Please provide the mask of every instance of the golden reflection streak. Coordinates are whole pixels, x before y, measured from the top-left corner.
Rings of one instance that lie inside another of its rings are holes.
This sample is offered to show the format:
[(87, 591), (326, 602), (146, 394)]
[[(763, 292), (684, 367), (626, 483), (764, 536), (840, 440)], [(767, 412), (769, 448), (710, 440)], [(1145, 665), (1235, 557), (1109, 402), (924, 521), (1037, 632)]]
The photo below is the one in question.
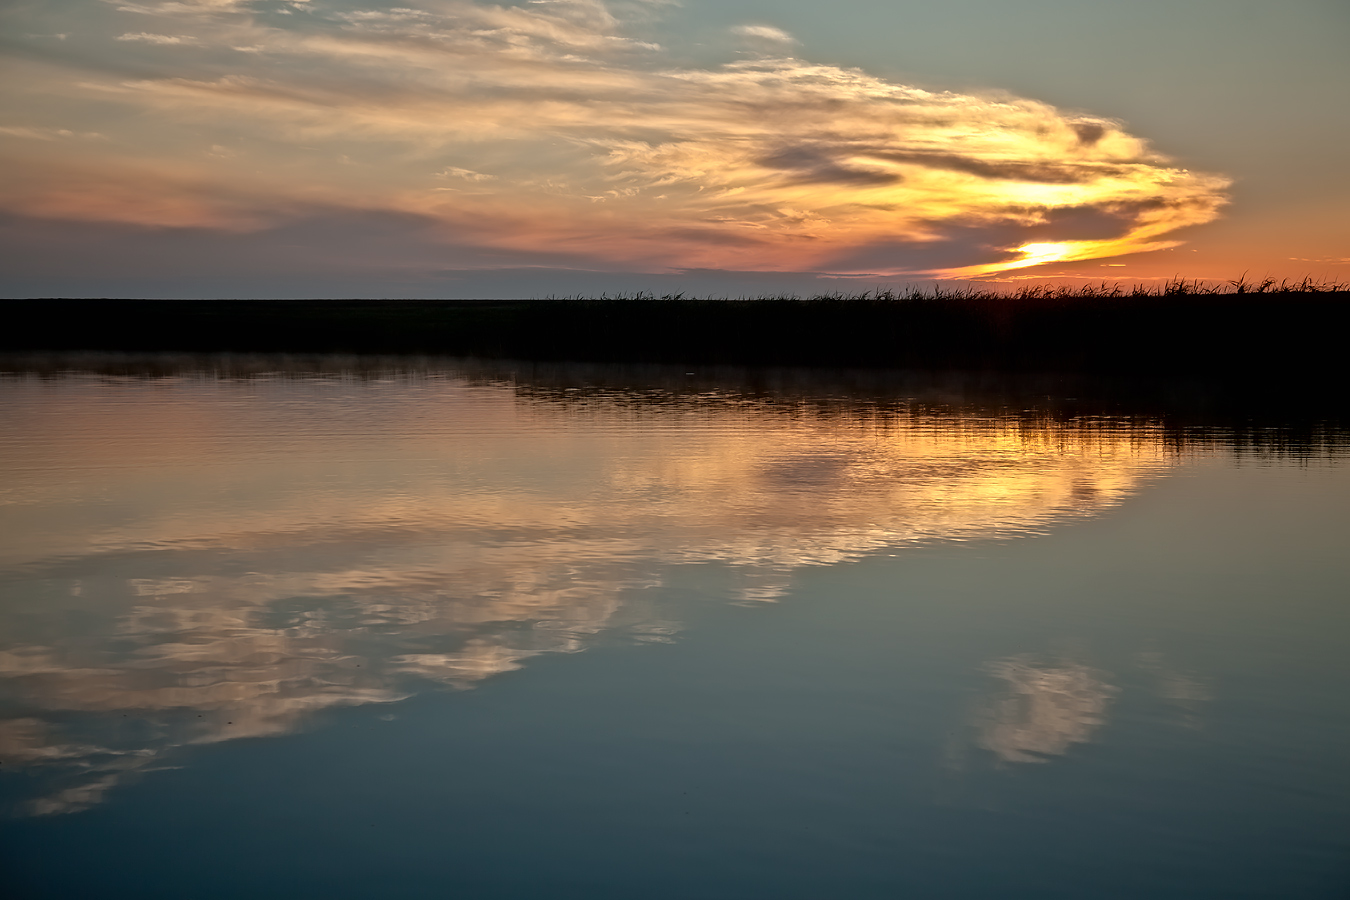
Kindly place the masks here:
[[(1083, 426), (1031, 427), (998, 418), (940, 418), (900, 409), (853, 412), (726, 402), (683, 408), (637, 410), (596, 398), (579, 406), (519, 399), (506, 387), (474, 387), (455, 381), (365, 386), (280, 382), (215, 383), (184, 379), (158, 383), (57, 382), (4, 386), (14, 436), (0, 446), (0, 463), (12, 476), (0, 497), (7, 581), (65, 585), (66, 595), (34, 608), (8, 607), (42, 621), (74, 609), (107, 622), (92, 638), (63, 638), (14, 626), (0, 650), (0, 675), (28, 710), (0, 733), (4, 762), (69, 767), (34, 812), (87, 807), (126, 774), (157, 765), (179, 745), (292, 732), (323, 707), (400, 700), (421, 680), (465, 689), (543, 652), (578, 652), (603, 633), (640, 641), (669, 641), (680, 629), (653, 593), (678, 565), (720, 562), (731, 571), (730, 600), (776, 601), (802, 566), (831, 565), (918, 542), (1016, 537), (1112, 506), (1171, 461), (1156, 435)], [(118, 746), (98, 731), (101, 718), (128, 710), (155, 721), (160, 738)], [(83, 716), (60, 728), (45, 716), (56, 711)]]

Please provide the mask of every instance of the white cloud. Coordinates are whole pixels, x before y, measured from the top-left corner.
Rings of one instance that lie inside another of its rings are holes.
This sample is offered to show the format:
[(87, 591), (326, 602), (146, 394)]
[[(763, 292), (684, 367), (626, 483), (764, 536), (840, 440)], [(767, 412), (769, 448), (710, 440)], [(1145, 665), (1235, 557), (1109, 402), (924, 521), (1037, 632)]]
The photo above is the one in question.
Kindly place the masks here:
[(158, 3), (137, 3), (120, 0), (104, 0), (114, 4), (119, 12), (138, 14), (164, 16), (198, 17), (246, 11), (251, 0), (164, 0)]
[(136, 33), (124, 33), (115, 39), (122, 42), (140, 42), (158, 45), (172, 45), (193, 44), (197, 43), (196, 39), (188, 36), (170, 35), (142, 32)]
[(784, 44), (795, 44), (799, 43), (794, 37), (785, 31), (772, 26), (746, 24), (733, 27), (732, 32), (740, 36)]
[(78, 140), (104, 140), (106, 135), (96, 132), (77, 132), (69, 129), (44, 127), (14, 126), (0, 126), (0, 135), (41, 141)]
[(481, 182), (494, 180), (496, 176), (477, 172), (467, 169), (455, 167), (448, 167), (437, 173), (438, 177), (447, 178), (458, 178), (473, 182)]

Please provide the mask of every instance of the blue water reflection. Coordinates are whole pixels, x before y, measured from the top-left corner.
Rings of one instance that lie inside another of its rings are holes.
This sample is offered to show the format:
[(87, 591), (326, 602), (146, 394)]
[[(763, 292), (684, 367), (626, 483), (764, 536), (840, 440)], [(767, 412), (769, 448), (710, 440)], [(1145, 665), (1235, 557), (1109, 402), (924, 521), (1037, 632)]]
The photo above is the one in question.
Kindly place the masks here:
[(1335, 896), (1346, 884), (1350, 805), (1346, 580), (1350, 485), (1334, 442), (1311, 455), (1236, 455), (1221, 435), (1180, 448), (1158, 420), (1092, 415), (1059, 417), (940, 396), (758, 386), (665, 373), (635, 386), (614, 372), (546, 373), (447, 362), (419, 368), (259, 363), (243, 374), (194, 360), (147, 377), (97, 368), (4, 378), (0, 510), (0, 783), (7, 878), (27, 896), (353, 896), (587, 897), (1200, 896)]

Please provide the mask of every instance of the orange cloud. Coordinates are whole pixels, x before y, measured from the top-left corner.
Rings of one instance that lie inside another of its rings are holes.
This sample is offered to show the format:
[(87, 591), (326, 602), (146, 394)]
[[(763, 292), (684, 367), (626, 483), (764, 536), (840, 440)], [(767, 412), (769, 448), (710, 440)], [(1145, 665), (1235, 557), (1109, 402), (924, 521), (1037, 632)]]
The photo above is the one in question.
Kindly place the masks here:
[[(69, 110), (68, 130), (97, 103), (113, 148), (88, 146), (54, 160), (12, 150), (0, 204), (24, 214), (178, 227), (267, 227), (300, 205), (423, 215), (482, 247), (523, 253), (544, 248), (629, 267), (985, 276), (1040, 264), (1094, 259), (1174, 247), (1173, 231), (1215, 219), (1226, 198), (1227, 179), (1175, 167), (1112, 120), (1063, 112), (1030, 99), (920, 90), (852, 70), (789, 58), (752, 58), (712, 68), (675, 67), (657, 44), (643, 38), (635, 8), (591, 0), (553, 0), (517, 8), (457, 0), (418, 7), (306, 13), (278, 22), (227, 0), (125, 7), (105, 43), (126, 68), (152, 72), (138, 77), (28, 67), (17, 111)], [(0, 122), (0, 149), (22, 133), (44, 133), (40, 121)], [(736, 31), (781, 46), (791, 37), (763, 24)], [(166, 33), (122, 27), (128, 15), (165, 21)], [(78, 190), (62, 186), (65, 171), (80, 173)]]

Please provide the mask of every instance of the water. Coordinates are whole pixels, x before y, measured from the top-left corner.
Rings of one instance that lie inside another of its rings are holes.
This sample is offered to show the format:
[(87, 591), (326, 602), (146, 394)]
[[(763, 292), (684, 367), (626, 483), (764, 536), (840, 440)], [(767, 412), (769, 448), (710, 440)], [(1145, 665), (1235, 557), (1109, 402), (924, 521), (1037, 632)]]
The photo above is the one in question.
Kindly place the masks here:
[(12, 897), (470, 897), (474, 898), (1345, 897), (1350, 889), (1350, 483), (1342, 434), (1295, 446), (1141, 415), (1064, 412), (1065, 397), (989, 397), (961, 380), (345, 360), (110, 359), (11, 366), (0, 382), (0, 878)]

